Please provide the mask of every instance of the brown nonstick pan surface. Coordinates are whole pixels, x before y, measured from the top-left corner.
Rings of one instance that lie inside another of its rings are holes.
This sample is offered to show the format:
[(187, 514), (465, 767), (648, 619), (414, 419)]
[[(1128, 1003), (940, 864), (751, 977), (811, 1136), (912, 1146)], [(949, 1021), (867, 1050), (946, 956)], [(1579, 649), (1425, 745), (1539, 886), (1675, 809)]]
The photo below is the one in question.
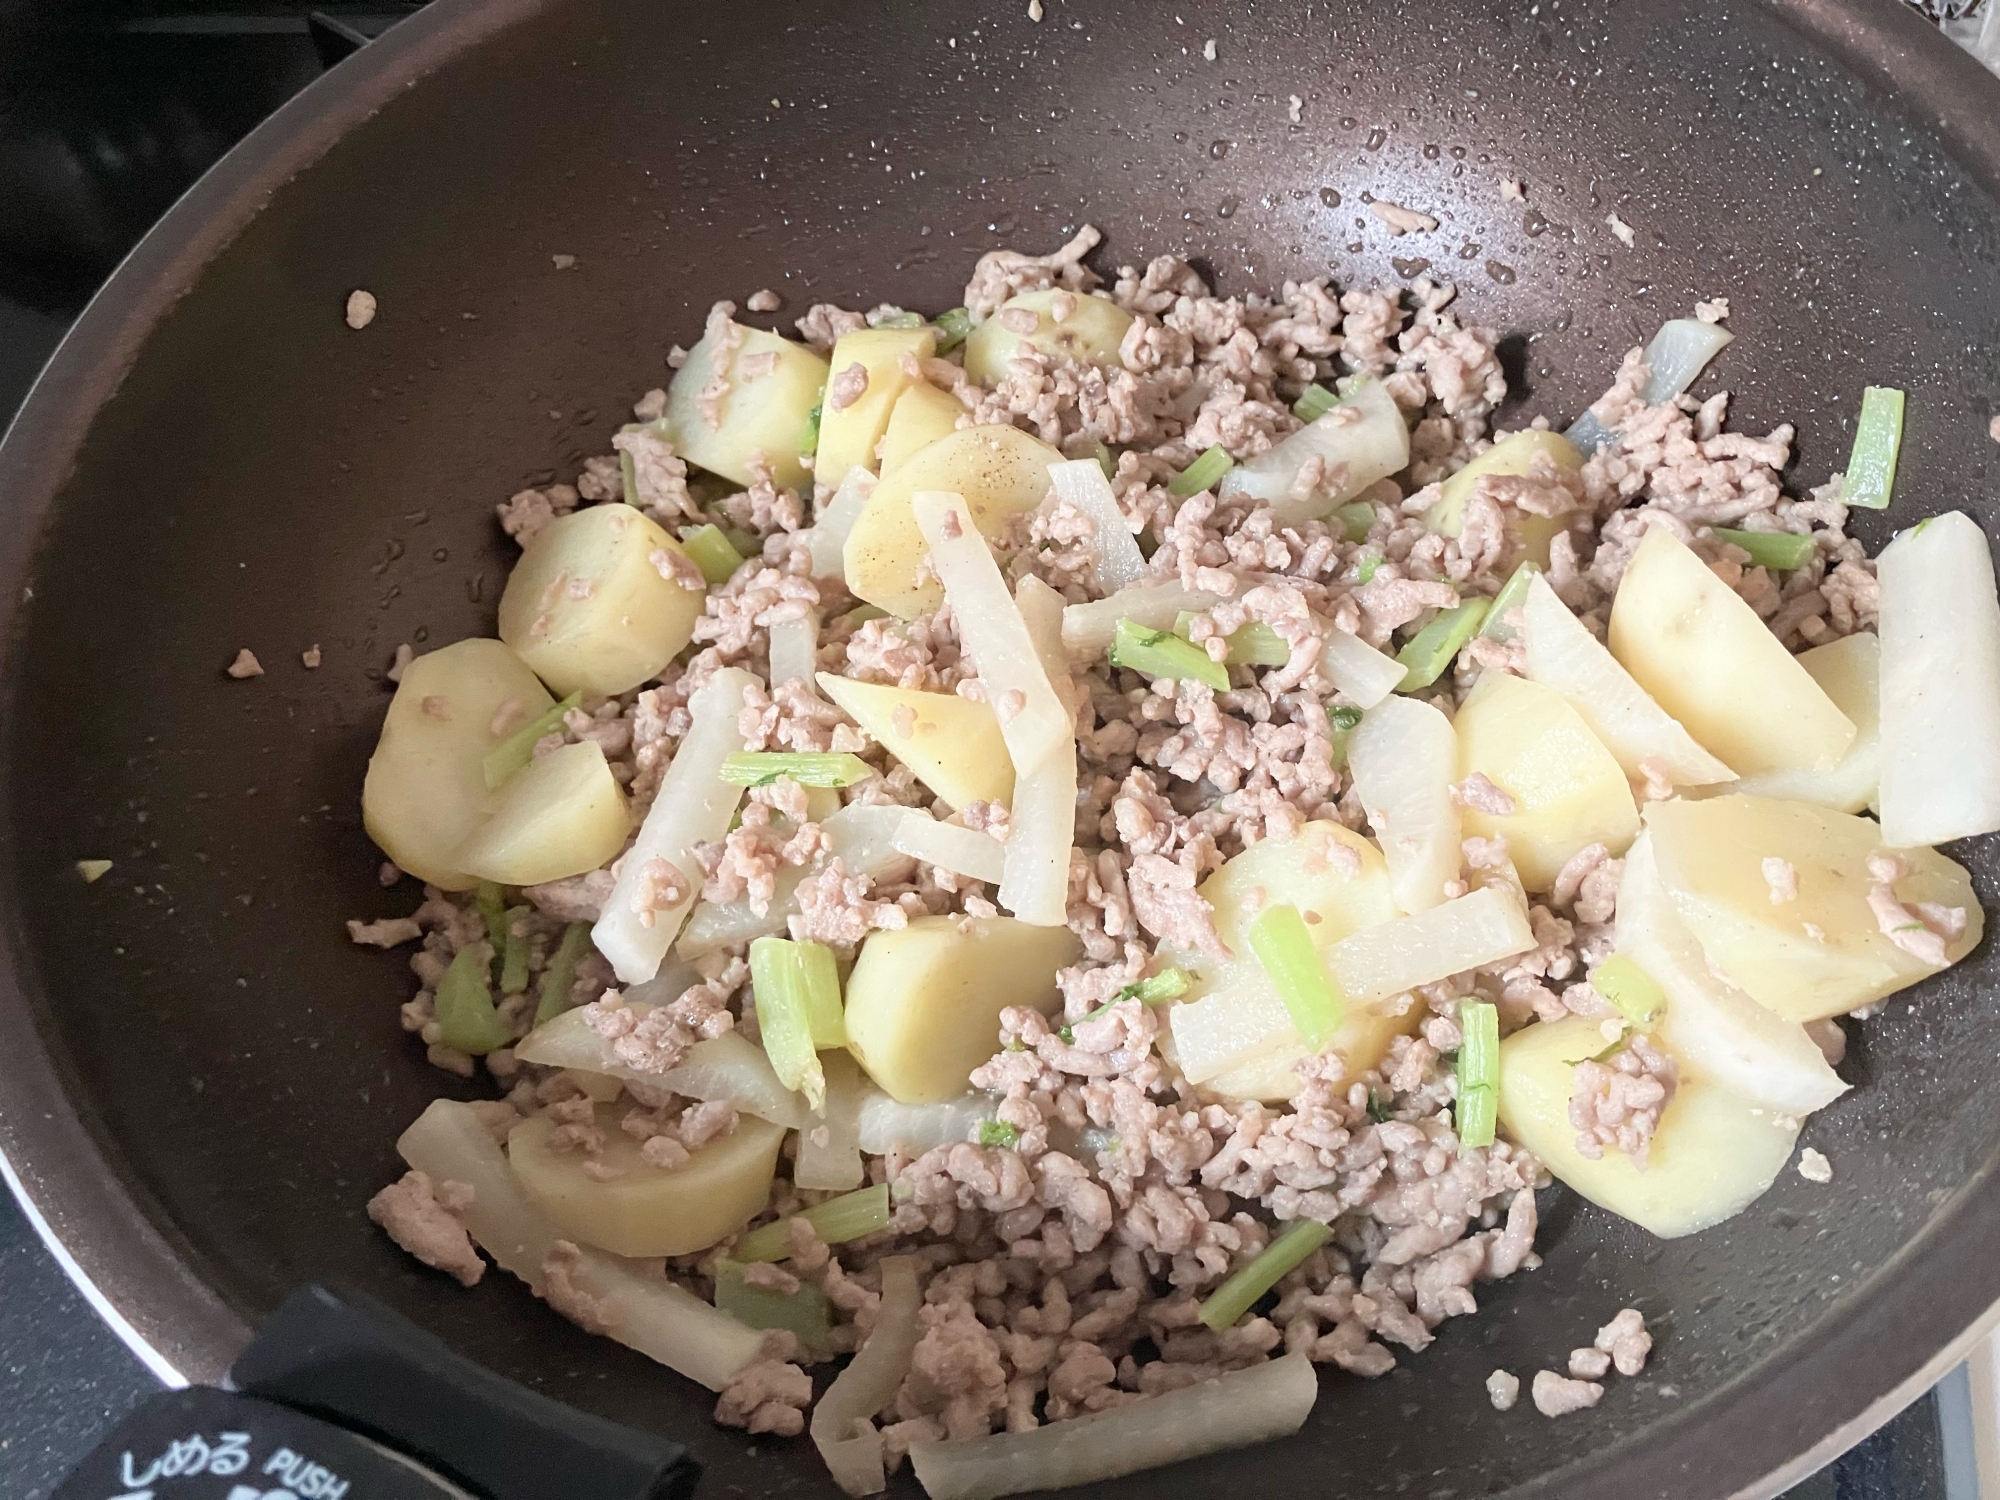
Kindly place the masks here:
[[(1568, 419), (1603, 386), (1623, 350), (1702, 297), (1729, 296), (1738, 339), (1717, 366), (1745, 430), (1798, 421), (1797, 486), (1842, 466), (1862, 385), (1904, 386), (1912, 415), (1893, 522), (1961, 506), (2000, 528), (2000, 452), (1985, 435), (2000, 379), (2000, 85), (1889, 0), (1610, 4), (1114, 3), (986, 3), (441, 0), (282, 109), (176, 207), (85, 315), (0, 449), (0, 903), (0, 1145), (34, 1203), (110, 1303), (190, 1379), (212, 1378), (289, 1287), (316, 1276), (362, 1284), (492, 1367), (575, 1404), (687, 1438), (709, 1466), (709, 1495), (832, 1495), (810, 1448), (715, 1430), (707, 1393), (559, 1319), (503, 1275), (468, 1293), (398, 1253), (361, 1212), (396, 1166), (391, 1142), (443, 1083), (398, 1026), (404, 962), (349, 946), (341, 919), (407, 910), (410, 890), (380, 891), (356, 804), (394, 647), (489, 633), (508, 555), (489, 506), (596, 453), (714, 299), (774, 286), (794, 317), (812, 300), (948, 308), (981, 250), (1053, 248), (1085, 220), (1106, 230), (1105, 264), (1186, 253), (1231, 294), (1329, 272), (1344, 284), (1453, 277), (1469, 320), (1500, 326), (1519, 418)], [(1380, 1382), (1333, 1374), (1298, 1438), (1105, 1487), (1115, 1494), (1720, 1497), (1773, 1491), (1908, 1400), (2000, 1295), (1996, 963), (1990, 948), (1859, 1030), (1843, 1071), (1857, 1086), (1811, 1125), (1835, 1172), (1827, 1187), (1788, 1175), (1741, 1218), (1665, 1244), (1553, 1190), (1544, 1196), (1543, 1269), (1483, 1290), (1484, 1307)], [(1654, 1362), (1585, 1417), (1493, 1413), (1481, 1389), (1488, 1370), (1544, 1367), (1627, 1303), (1659, 1330)], [(1436, 234), (1391, 241), (1363, 194), (1420, 206), (1444, 222)], [(382, 314), (361, 334), (340, 318), (351, 288), (375, 292)], [(1984, 840), (1960, 851), (1992, 902), (1996, 855)], [(269, 675), (234, 683), (221, 670), (246, 645)], [(84, 856), (117, 861), (93, 888), (72, 869)], [(1528, 182), (1527, 206), (1500, 200), (1499, 176)], [(1638, 231), (1627, 250), (1603, 226), (1614, 210)], [(1857, 523), (1872, 552), (1889, 520)]]

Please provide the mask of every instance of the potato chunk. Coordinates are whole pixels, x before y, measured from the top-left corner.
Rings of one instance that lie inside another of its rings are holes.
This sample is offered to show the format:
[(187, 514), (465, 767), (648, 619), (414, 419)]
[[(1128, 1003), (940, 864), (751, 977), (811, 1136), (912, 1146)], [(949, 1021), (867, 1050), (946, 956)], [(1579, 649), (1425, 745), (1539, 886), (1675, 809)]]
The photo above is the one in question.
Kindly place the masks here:
[(1398, 915), (1383, 854), (1371, 841), (1335, 822), (1310, 822), (1291, 838), (1261, 840), (1231, 859), (1202, 883), (1198, 892), (1214, 908), (1216, 932), (1239, 960), (1250, 957), (1246, 932), (1268, 905), (1287, 903), (1298, 907), (1316, 946), (1325, 947), (1363, 928), (1389, 921)]
[(708, 336), (699, 341), (669, 384), (665, 424), (677, 454), (688, 462), (746, 487), (755, 482), (757, 466), (764, 465), (777, 486), (797, 488), (812, 478), (801, 459), (812, 413), (830, 376), (828, 362), (807, 347), (764, 330), (732, 324), (740, 340), (723, 358), (728, 370), (719, 395), (711, 397), (718, 365), (716, 341)]
[(543, 679), (562, 695), (577, 690), (606, 697), (624, 692), (657, 675), (688, 642), (706, 601), (698, 570), (673, 538), (640, 511), (620, 503), (585, 508), (551, 522), (527, 547), (509, 579), (499, 607), (499, 633)]
[(367, 833), (398, 866), (422, 880), (449, 890), (469, 889), (478, 880), (457, 863), (461, 847), (492, 806), (483, 761), (505, 733), (548, 709), (554, 701), (531, 669), (508, 646), (497, 640), (476, 639), (459, 642), (413, 660), (404, 672), (386, 717), (363, 784), (362, 807)]
[(920, 917), (901, 930), (875, 930), (864, 942), (847, 983), (845, 1015), (849, 1050), (883, 1091), (905, 1104), (941, 1103), (964, 1095), (970, 1073), (999, 1049), (999, 1011), (1014, 1005), (1052, 1012), (1060, 1001), (1054, 973), (1077, 959), (1078, 941), (1068, 929), (1035, 926), (1002, 916), (980, 919)]
[(901, 466), (911, 455), (955, 430), (967, 410), (953, 394), (926, 383), (912, 383), (897, 399), (879, 446), (881, 474)]
[[(1622, 852), (1639, 831), (1639, 818), (1628, 781), (1617, 761), (1560, 693), (1539, 683), (1500, 673), (1482, 675), (1456, 719), (1460, 779), (1482, 774), (1502, 795), (1488, 804), (1476, 793), (1469, 794), (1461, 816), (1466, 836), (1504, 837), (1514, 865), (1528, 891), (1547, 892), (1564, 863), (1587, 844), (1602, 843), (1615, 855)], [(1496, 811), (1511, 800), (1512, 813)]]
[[(1584, 457), (1561, 433), (1531, 429), (1512, 434), (1498, 442), (1449, 477), (1440, 485), (1439, 498), (1423, 516), (1425, 527), (1437, 534), (1456, 537), (1462, 531), (1465, 505), (1481, 476), (1527, 476), (1538, 464), (1572, 472), (1582, 469)], [(1544, 569), (1549, 565), (1552, 539), (1568, 526), (1569, 516), (1545, 517), (1523, 513), (1515, 517), (1515, 528), (1528, 558)]]
[(1789, 1157), (1800, 1127), (1798, 1119), (1745, 1101), (1683, 1065), (1676, 1092), (1663, 1112), (1643, 1172), (1626, 1155), (1609, 1148), (1595, 1161), (1579, 1152), (1569, 1110), (1575, 1062), (1602, 1053), (1608, 1045), (1596, 1021), (1581, 1017), (1528, 1026), (1502, 1042), (1498, 1119), (1507, 1136), (1534, 1154), (1554, 1175), (1582, 1196), (1664, 1239), (1694, 1233), (1734, 1216), (1767, 1190)]
[(861, 682), (821, 672), (816, 679), (822, 691), (866, 732), (906, 766), (955, 811), (975, 800), (1010, 802), (1015, 775), (996, 716), (989, 704), (946, 694)]
[[(1882, 998), (1938, 972), (1935, 967), (1896, 943), (1868, 899), (1875, 880), (1867, 867), (1869, 856), (1883, 851), (1880, 828), (1873, 821), (1813, 805), (1740, 795), (1656, 804), (1646, 814), (1661, 881), (1710, 961), (1753, 999), (1783, 1017), (1800, 1022), (1844, 1013)], [(1896, 850), (1912, 872), (1892, 886), (1899, 904), (1930, 903), (1962, 913), (1963, 932), (1943, 945), (1946, 961), (1955, 962), (1977, 945), (1984, 918), (1965, 868), (1931, 849)], [(1780, 860), (1791, 870), (1766, 876), (1765, 861)]]
[(743, 1226), (767, 1205), (784, 1127), (748, 1114), (738, 1114), (735, 1130), (697, 1150), (678, 1168), (654, 1167), (643, 1158), (642, 1143), (619, 1127), (626, 1108), (610, 1104), (597, 1109), (596, 1127), (604, 1139), (600, 1160), (610, 1173), (601, 1178), (585, 1171), (586, 1156), (580, 1151), (557, 1151), (550, 1142), (559, 1122), (543, 1113), (514, 1126), (507, 1141), (509, 1166), (527, 1196), (574, 1241), (628, 1257), (642, 1258), (691, 1254), (711, 1246)]
[(991, 540), (1016, 515), (1037, 508), (1050, 491), (1049, 464), (1064, 460), (1060, 451), (1011, 426), (989, 425), (956, 429), (908, 458), (882, 477), (857, 517), (844, 545), (843, 571), (850, 590), (863, 599), (905, 619), (935, 611), (943, 600), (943, 586), (933, 577), (918, 577), (929, 551), (910, 505), (917, 491), (945, 491), (962, 495), (980, 533)]
[[(844, 334), (837, 340), (830, 357), (827, 395), (822, 404), (814, 474), (828, 476), (827, 482), (835, 483), (854, 466), (877, 470), (876, 447), (883, 437), (901, 395), (924, 381), (905, 372), (904, 360), (929, 358), (935, 351), (936, 330), (928, 326), (916, 329), (868, 328)], [(849, 372), (859, 367), (859, 391), (854, 393), (855, 378)]]
[(1857, 737), (1847, 753), (1830, 768), (1805, 767), (1767, 772), (1740, 781), (1728, 790), (1752, 795), (1816, 803), (1845, 813), (1859, 813), (1875, 802), (1880, 775), (1882, 755), (1880, 712), (1880, 644), (1877, 635), (1861, 632), (1806, 651), (1797, 658), (1834, 703), (1857, 727)]
[[(1006, 373), (1008, 362), (1025, 348), (1082, 364), (1118, 365), (1121, 343), (1134, 318), (1106, 297), (1049, 290), (1020, 292), (969, 334), (965, 346), (965, 369), (972, 380), (991, 386)], [(1055, 315), (1058, 298), (1066, 298), (1070, 311), (1059, 323)], [(1030, 314), (1035, 320), (1032, 330), (1013, 327), (1014, 322), (1024, 324)]]
[(1618, 587), (1607, 632), (1611, 652), (1656, 702), (1741, 777), (1774, 770), (1833, 767), (1857, 739), (1857, 728), (1741, 598), (1666, 529), (1655, 526), (1642, 539)]
[(632, 829), (626, 799), (597, 742), (586, 741), (563, 746), (534, 760), (499, 790), (495, 810), (458, 851), (457, 862), (469, 875), (503, 884), (523, 886), (547, 882), (598, 869), (619, 853)]

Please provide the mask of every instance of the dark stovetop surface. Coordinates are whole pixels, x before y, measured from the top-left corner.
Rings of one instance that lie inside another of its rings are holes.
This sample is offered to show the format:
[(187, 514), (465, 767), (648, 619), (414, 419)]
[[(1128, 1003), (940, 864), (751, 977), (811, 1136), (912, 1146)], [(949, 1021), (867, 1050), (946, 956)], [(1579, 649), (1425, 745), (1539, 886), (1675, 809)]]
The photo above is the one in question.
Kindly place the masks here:
[[(0, 193), (13, 209), (0, 220), (0, 427), (4, 425), (69, 322), (126, 249), (188, 182), (249, 128), (311, 79), (348, 39), (377, 33), (417, 6), (384, 0), (364, 6), (312, 5), (306, 0), (221, 4), (211, 0), (0, 0)], [(0, 1192), (0, 1500), (39, 1500), (107, 1427), (155, 1389), (154, 1379), (77, 1294), (14, 1204)], [(1832, 1466), (1793, 1491), (1790, 1500), (1947, 1500), (1937, 1398), (1928, 1396)], [(35, 34), (35, 12), (92, 17), (85, 30), (57, 37)], [(333, 20), (311, 31), (305, 18), (312, 9)]]

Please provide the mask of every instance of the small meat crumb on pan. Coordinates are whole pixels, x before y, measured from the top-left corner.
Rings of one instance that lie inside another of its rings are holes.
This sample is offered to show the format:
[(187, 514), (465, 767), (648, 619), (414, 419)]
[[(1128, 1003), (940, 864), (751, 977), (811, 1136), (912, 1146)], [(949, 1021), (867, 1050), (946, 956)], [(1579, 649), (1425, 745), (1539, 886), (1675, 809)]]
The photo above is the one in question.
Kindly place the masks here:
[(320, 646), (316, 643), (301, 653), (301, 662), (303, 667), (308, 670), (317, 669), (322, 663), (322, 652)]
[(1633, 248), (1636, 244), (1636, 234), (1633, 227), (1615, 213), (1606, 216), (1605, 222), (1616, 238), (1628, 248)]
[(471, 1204), (473, 1190), (468, 1184), (449, 1181), (437, 1185), (422, 1171), (409, 1171), (400, 1180), (380, 1190), (367, 1204), (368, 1217), (383, 1228), (397, 1244), (427, 1265), (451, 1274), (465, 1286), (471, 1287), (482, 1278), (485, 1266), (459, 1217)]
[(1832, 1171), (1829, 1159), (1821, 1151), (1808, 1147), (1802, 1150), (1797, 1167), (1800, 1176), (1811, 1182), (1824, 1185), (1832, 1180)]
[(1540, 1370), (1533, 1377), (1532, 1399), (1536, 1409), (1546, 1416), (1553, 1418), (1595, 1406), (1602, 1398), (1605, 1387), (1595, 1382), (1568, 1378), (1549, 1370)]
[(1510, 1411), (1518, 1401), (1521, 1383), (1519, 1377), (1503, 1369), (1496, 1369), (1486, 1378), (1485, 1387), (1492, 1406), (1499, 1411)]
[(365, 329), (375, 319), (378, 309), (377, 297), (365, 290), (357, 289), (350, 293), (345, 304), (345, 320), (348, 327), (355, 330)]
[(247, 648), (241, 648), (225, 670), (229, 677), (240, 680), (264, 676), (264, 670), (255, 654)]
[(83, 859), (76, 862), (76, 869), (86, 884), (94, 884), (113, 868), (113, 861), (101, 859)]
[(1432, 216), (1392, 201), (1377, 199), (1369, 203), (1370, 212), (1388, 227), (1392, 235), (1400, 237), (1405, 234), (1434, 231), (1438, 226), (1438, 220)]

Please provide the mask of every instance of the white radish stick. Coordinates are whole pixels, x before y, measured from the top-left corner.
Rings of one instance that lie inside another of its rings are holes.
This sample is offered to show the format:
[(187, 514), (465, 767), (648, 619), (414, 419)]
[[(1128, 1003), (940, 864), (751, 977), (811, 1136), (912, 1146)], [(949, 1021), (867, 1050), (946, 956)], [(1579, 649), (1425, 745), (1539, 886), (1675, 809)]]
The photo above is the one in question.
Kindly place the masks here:
[[(1150, 630), (1172, 629), (1181, 613), (1200, 613), (1220, 602), (1220, 596), (1169, 582), (1126, 588), (1101, 600), (1066, 606), (1061, 629), (1063, 644), (1070, 655), (1083, 659), (1104, 654), (1113, 641), (1119, 620), (1128, 618)], [(1399, 667), (1396, 681), (1400, 682), (1402, 671)]]
[(1485, 887), (1415, 914), (1359, 931), (1324, 950), (1324, 958), (1349, 1004), (1362, 1005), (1531, 950), (1538, 946), (1524, 906), (1506, 887)]
[(876, 476), (857, 464), (841, 480), (810, 533), (810, 557), (814, 578), (838, 578), (843, 576), (845, 546), (848, 535), (876, 486)]
[[(999, 901), (1023, 921), (1046, 926), (1063, 926), (1067, 919), (1068, 876), (1074, 839), (1078, 778), (1075, 740), (1071, 733), (1053, 753), (1032, 767), (1018, 768), (1007, 837), (1003, 850)], [(1073, 686), (1061, 640), (1063, 599), (1040, 579), (1029, 577), (1021, 582), (1016, 596), (1017, 608), (1045, 677), (1074, 727)]]
[(1051, 464), (1048, 470), (1057, 495), (1091, 520), (1095, 529), (1096, 576), (1099, 587), (1107, 593), (1130, 586), (1145, 574), (1147, 565), (1101, 466), (1094, 458)]
[(1392, 696), (1366, 711), (1349, 744), (1349, 761), (1355, 789), (1384, 853), (1397, 906), (1409, 913), (1425, 910), (1445, 900), (1445, 885), (1458, 877), (1461, 858), (1459, 812), (1449, 793), (1457, 774), (1457, 740), (1450, 721), (1435, 707), (1408, 697)]
[(1337, 690), (1366, 711), (1387, 699), (1403, 681), (1409, 670), (1404, 664), (1370, 646), (1356, 636), (1329, 624), (1322, 644), (1320, 668)]

